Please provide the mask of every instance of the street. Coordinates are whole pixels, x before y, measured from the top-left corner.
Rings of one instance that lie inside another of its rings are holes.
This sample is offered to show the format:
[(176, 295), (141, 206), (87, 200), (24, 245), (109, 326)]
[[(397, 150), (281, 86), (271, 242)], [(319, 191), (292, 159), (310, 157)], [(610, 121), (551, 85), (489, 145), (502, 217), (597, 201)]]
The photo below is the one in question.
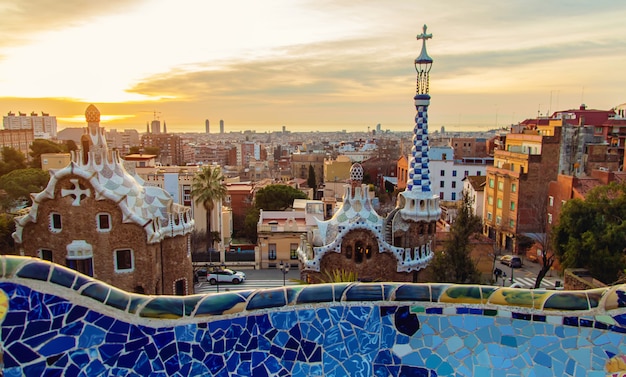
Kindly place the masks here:
[[(503, 271), (507, 275), (504, 279), (504, 286), (511, 286), (511, 284), (518, 283), (523, 288), (533, 288), (535, 283), (536, 277), (541, 268), (541, 264), (532, 262), (525, 259), (524, 258), (522, 267), (513, 269), (512, 268), (497, 261), (495, 267)], [(559, 277), (556, 271), (549, 271), (541, 282), (541, 288), (550, 289), (554, 289), (556, 281), (562, 281), (562, 278)], [(494, 284), (502, 286), (503, 284), (503, 279), (501, 278)], [(513, 276), (513, 282), (511, 282), (511, 276)]]
[[(202, 280), (194, 285), (194, 289), (195, 293), (216, 293), (218, 292), (248, 290), (280, 287), (283, 286), (283, 273), (278, 269), (265, 269), (261, 270), (247, 269), (241, 269), (246, 275), (246, 280), (240, 284), (233, 284), (223, 283), (212, 285), (204, 280)], [(298, 269), (292, 269), (284, 275), (284, 285), (298, 285), (300, 276)]]
[[(194, 293), (214, 293), (221, 292), (273, 288), (283, 286), (283, 273), (278, 269), (264, 269), (260, 270), (248, 269), (241, 269), (246, 275), (246, 281), (240, 284), (234, 284), (222, 283), (218, 285), (212, 285), (203, 279), (194, 286)], [(536, 276), (540, 269), (540, 264), (524, 260), (522, 267), (513, 269), (513, 283), (510, 281), (512, 269), (498, 261), (495, 266), (503, 271), (507, 275), (504, 279), (504, 286), (508, 287), (517, 282), (523, 288), (530, 288), (534, 287)], [(555, 281), (563, 281), (556, 272), (554, 271), (548, 273), (541, 283), (541, 288), (550, 289), (555, 289)], [(298, 269), (292, 269), (284, 275), (284, 285), (296, 285), (300, 284), (300, 275)], [(503, 286), (503, 279), (501, 277), (494, 285)]]

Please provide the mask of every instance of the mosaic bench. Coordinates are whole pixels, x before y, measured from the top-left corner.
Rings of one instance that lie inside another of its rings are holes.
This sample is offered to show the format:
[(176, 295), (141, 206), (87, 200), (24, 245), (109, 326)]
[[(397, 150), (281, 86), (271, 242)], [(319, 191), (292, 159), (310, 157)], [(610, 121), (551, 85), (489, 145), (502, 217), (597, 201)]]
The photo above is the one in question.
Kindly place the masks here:
[(4, 376), (395, 376), (626, 376), (626, 286), (619, 286), (583, 291), (547, 291), (468, 285), (389, 283), (345, 283), (293, 286), (268, 289), (185, 296), (150, 296), (128, 293), (64, 267), (34, 258), (0, 256), (0, 313), (2, 319), (0, 343)]

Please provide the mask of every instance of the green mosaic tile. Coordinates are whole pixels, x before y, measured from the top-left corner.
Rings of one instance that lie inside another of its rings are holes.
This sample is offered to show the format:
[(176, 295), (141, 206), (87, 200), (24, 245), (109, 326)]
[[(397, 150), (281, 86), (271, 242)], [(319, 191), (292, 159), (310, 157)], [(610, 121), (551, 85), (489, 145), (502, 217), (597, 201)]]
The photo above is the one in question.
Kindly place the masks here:
[(161, 296), (152, 298), (143, 308), (140, 313), (140, 317), (166, 319), (176, 319), (183, 316), (183, 300), (181, 297)]
[(16, 256), (11, 256), (9, 257), (4, 257), (5, 263), (5, 267), (3, 273), (3, 277), (10, 278), (14, 277), (17, 271), (22, 265), (34, 259), (33, 258)]

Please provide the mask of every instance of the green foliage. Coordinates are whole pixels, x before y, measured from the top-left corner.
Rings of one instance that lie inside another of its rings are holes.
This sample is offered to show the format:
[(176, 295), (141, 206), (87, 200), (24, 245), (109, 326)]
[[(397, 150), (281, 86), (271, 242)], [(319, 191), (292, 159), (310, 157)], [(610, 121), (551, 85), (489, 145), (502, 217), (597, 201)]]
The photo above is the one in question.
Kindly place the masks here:
[(266, 186), (257, 191), (255, 198), (253, 207), (248, 210), (244, 219), (243, 230), (244, 235), (252, 242), (256, 242), (257, 238), (257, 226), (260, 216), (260, 210), (275, 211), (282, 211), (292, 207), (294, 199), (307, 199), (306, 193), (287, 185), (277, 184)]
[(8, 208), (15, 204), (17, 201), (26, 200), (30, 203), (30, 194), (41, 192), (47, 185), (50, 178), (49, 173), (39, 169), (29, 168), (15, 170), (0, 177), (0, 189), (4, 191), (5, 195), (2, 196), (2, 204), (4, 208)]
[(75, 141), (70, 139), (71, 140), (65, 140), (63, 144), (63, 149), (64, 147), (65, 152), (69, 152), (78, 150), (79, 149)]
[(141, 150), (141, 147), (139, 146), (131, 146), (129, 149), (129, 154), (140, 154)]
[(243, 230), (245, 235), (252, 243), (256, 243), (258, 235), (257, 228), (257, 224), (260, 217), (260, 210), (255, 207), (250, 207), (247, 212), (244, 221)]
[(24, 169), (27, 167), (26, 162), (26, 158), (22, 152), (13, 148), (9, 147), (3, 147), (1, 152), (2, 156), (2, 161), (0, 161), (0, 176), (8, 173), (14, 170), (20, 169)]
[(587, 268), (595, 278), (609, 284), (617, 281), (621, 273), (626, 267), (626, 259), (624, 255), (626, 247), (626, 184), (612, 183), (608, 185), (598, 187), (589, 192), (586, 200), (572, 199), (563, 206), (559, 220), (558, 225), (553, 228), (553, 248), (560, 261), (563, 268)]
[(35, 139), (30, 146), (31, 152), (28, 152), (32, 159), (30, 163), (30, 167), (35, 168), (41, 168), (41, 154), (48, 153), (61, 153), (66, 151), (63, 146), (52, 141), (43, 139)]
[(358, 276), (356, 272), (343, 269), (337, 269), (333, 270), (324, 270), (322, 274), (321, 281), (323, 283), (333, 283), (350, 282), (354, 282), (358, 281)]
[(305, 199), (307, 198), (306, 194), (299, 190), (290, 186), (277, 184), (278, 185), (269, 185), (257, 191), (254, 202), (254, 206), (258, 209), (277, 211), (282, 211), (288, 208), (292, 207), (294, 199)]
[(207, 227), (206, 232), (207, 248), (213, 247), (213, 233), (211, 230), (211, 213), (215, 206), (215, 203), (224, 199), (227, 195), (227, 190), (224, 184), (224, 178), (219, 167), (205, 166), (193, 177), (191, 195), (196, 201), (202, 204), (206, 211), (206, 219)]
[(14, 218), (11, 214), (5, 213), (0, 213), (0, 253), (5, 254), (9, 253), (14, 250), (14, 241), (11, 234), (15, 231), (15, 225)]
[(450, 228), (450, 237), (446, 241), (442, 251), (436, 253), (430, 266), (432, 270), (432, 274), (433, 280), (437, 282), (458, 283), (480, 283), (481, 279), (480, 273), (471, 257), (471, 248), (470, 237), (481, 230), (482, 226), (480, 217), (473, 214), (471, 208), (472, 200), (465, 190), (462, 195), (461, 205), (458, 211), (457, 216)]
[(312, 165), (309, 165), (307, 184), (308, 187), (313, 189), (314, 195), (317, 187), (317, 183), (315, 171)]
[(144, 148), (144, 154), (159, 156), (160, 154), (160, 148), (155, 146), (148, 146)]

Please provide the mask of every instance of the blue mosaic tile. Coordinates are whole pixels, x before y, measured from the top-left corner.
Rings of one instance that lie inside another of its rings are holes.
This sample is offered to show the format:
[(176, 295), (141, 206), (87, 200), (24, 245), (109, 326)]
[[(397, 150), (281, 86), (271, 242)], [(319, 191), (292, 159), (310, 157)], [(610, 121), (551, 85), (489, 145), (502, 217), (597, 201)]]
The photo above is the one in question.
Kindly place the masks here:
[(76, 273), (68, 268), (65, 268), (61, 266), (55, 265), (50, 278), (50, 282), (56, 284), (60, 285), (64, 287), (71, 288), (76, 278)]
[(249, 300), (246, 309), (249, 310), (254, 310), (271, 308), (276, 307), (281, 307), (287, 304), (286, 294), (283, 288), (273, 288), (275, 289), (270, 289), (260, 292), (256, 292)]
[(368, 283), (366, 284), (359, 284), (348, 287), (345, 293), (345, 300), (350, 301), (375, 301), (384, 299), (383, 289), (381, 284), (373, 283)]
[(49, 276), (50, 270), (52, 265), (50, 263), (41, 261), (32, 261), (19, 269), (16, 275), (22, 278), (33, 279), (43, 281), (47, 281)]

